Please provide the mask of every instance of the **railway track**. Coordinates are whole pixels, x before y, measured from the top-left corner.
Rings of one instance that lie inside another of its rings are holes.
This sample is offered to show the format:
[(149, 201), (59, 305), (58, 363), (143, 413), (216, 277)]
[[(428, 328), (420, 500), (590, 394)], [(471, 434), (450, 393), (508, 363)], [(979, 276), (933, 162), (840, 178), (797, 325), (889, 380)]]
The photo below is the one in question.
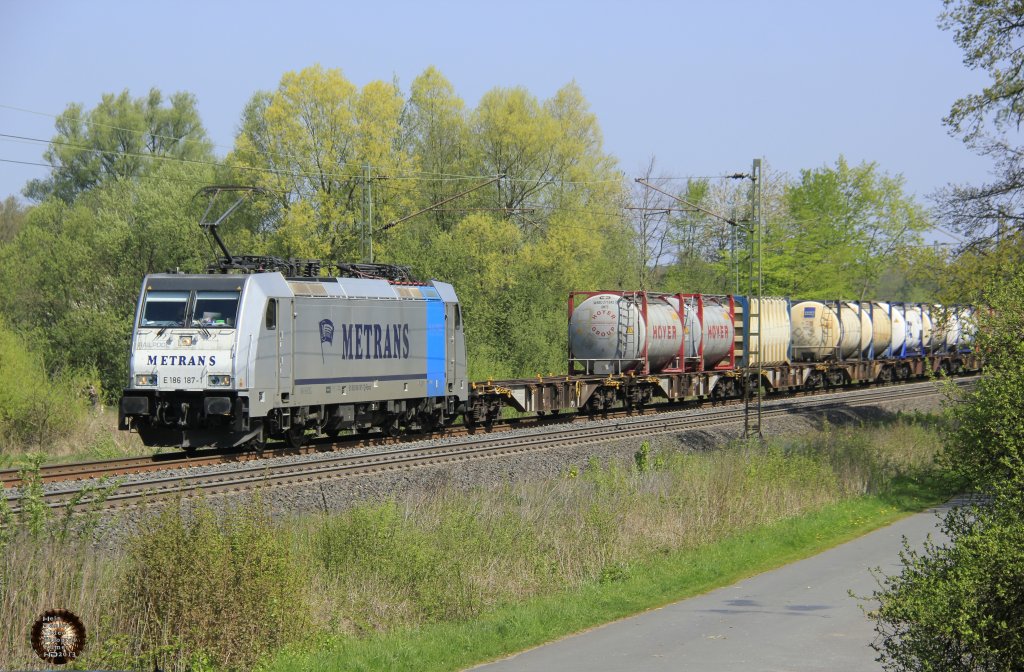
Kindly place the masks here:
[[(515, 455), (540, 450), (554, 445), (567, 446), (719, 426), (742, 421), (745, 411), (742, 404), (703, 408), (703, 412), (685, 415), (655, 414), (625, 417), (608, 422), (568, 423), (542, 427), (530, 434), (511, 432), (467, 436), (464, 440), (438, 445), (399, 447), (385, 447), (381, 450), (356, 454), (312, 449), (317, 455), (306, 461), (281, 463), (260, 462), (257, 457), (238, 455), (229, 456), (251, 462), (227, 471), (179, 474), (122, 483), (98, 505), (108, 509), (128, 507), (195, 492), (217, 494), (266, 487), (312, 483), (327, 479), (492, 457)], [(929, 382), (852, 391), (823, 398), (819, 395), (792, 398), (771, 402), (763, 408), (762, 414), (765, 419), (799, 412), (838, 409), (941, 394)], [(44, 493), (43, 500), (52, 508), (64, 507), (79, 511), (94, 509), (97, 505), (88, 496), (82, 497), (80, 489)], [(191, 458), (182, 466), (200, 466), (197, 459)], [(962, 386), (972, 384), (973, 378), (957, 382)], [(10, 497), (14, 510), (18, 509), (16, 496)]]
[[(472, 435), (476, 432), (501, 432), (542, 425), (561, 425), (575, 421), (585, 421), (588, 416), (579, 416), (574, 413), (555, 416), (520, 418), (496, 422), (491, 429), (469, 430), (461, 425), (447, 428), (443, 434), (424, 434), (393, 437), (374, 436), (333, 439), (325, 438), (315, 439), (300, 448), (291, 447), (284, 444), (270, 445), (259, 451), (245, 449), (211, 450), (191, 454), (179, 451), (144, 456), (72, 463), (41, 465), (38, 478), (44, 483), (101, 478), (155, 471), (245, 462), (275, 457), (393, 445), (435, 438), (449, 438)], [(20, 469), (2, 469), (0, 473), (0, 487), (13, 488), (21, 485)], [(647, 407), (646, 413), (651, 414), (673, 412), (693, 407), (691, 401)], [(790, 398), (810, 397), (833, 394), (831, 390), (817, 390), (786, 396)], [(604, 419), (634, 417), (630, 413), (619, 410), (600, 416)], [(721, 405), (742, 405), (742, 400), (735, 399), (717, 403)], [(962, 378), (963, 384), (968, 384), (976, 378)]]

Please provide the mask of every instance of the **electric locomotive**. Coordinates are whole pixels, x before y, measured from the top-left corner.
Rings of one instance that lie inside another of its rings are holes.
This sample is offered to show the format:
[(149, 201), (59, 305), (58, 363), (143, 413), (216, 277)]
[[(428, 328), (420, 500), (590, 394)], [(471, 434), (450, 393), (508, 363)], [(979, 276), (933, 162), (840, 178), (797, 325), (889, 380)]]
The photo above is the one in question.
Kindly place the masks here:
[(466, 395), (466, 358), (460, 306), (452, 286), (442, 282), (400, 282), (380, 277), (287, 277), (279, 271), (240, 275), (157, 274), (146, 276), (140, 291), (130, 357), (130, 383), (120, 402), (121, 428), (137, 430), (145, 445), (186, 447), (238, 446), (276, 436), (300, 444), (308, 428), (332, 435), (344, 429), (397, 431), (401, 428), (429, 430), (453, 419)]

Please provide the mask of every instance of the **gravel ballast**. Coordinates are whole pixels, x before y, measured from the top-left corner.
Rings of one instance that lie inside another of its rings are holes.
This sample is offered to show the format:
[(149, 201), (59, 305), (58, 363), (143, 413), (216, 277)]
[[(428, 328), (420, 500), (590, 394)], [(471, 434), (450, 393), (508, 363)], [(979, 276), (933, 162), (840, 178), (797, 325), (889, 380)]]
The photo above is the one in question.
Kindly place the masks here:
[[(632, 459), (643, 442), (647, 442), (652, 453), (670, 450), (700, 451), (715, 449), (741, 437), (744, 423), (734, 422), (697, 429), (651, 434), (647, 437), (603, 441), (571, 446), (557, 445), (524, 453), (397, 469), (369, 474), (341, 476), (310, 482), (202, 495), (203, 499), (215, 509), (247, 505), (256, 497), (277, 517), (340, 511), (359, 503), (427, 494), (442, 488), (464, 490), (479, 487), (491, 487), (563, 474), (573, 468), (582, 468), (592, 460)], [(895, 418), (899, 412), (937, 412), (945, 399), (941, 394), (924, 394), (920, 396), (855, 406), (811, 407), (764, 419), (763, 432), (765, 437), (799, 434), (819, 430), (826, 424), (837, 426)], [(120, 538), (131, 533), (149, 514), (153, 507), (135, 506), (101, 513), (104, 544), (117, 545)], [(197, 472), (229, 471), (244, 466), (233, 463), (174, 471), (179, 476)], [(317, 454), (268, 458), (266, 463), (316, 460)], [(126, 478), (136, 482), (166, 477), (171, 471), (134, 474)], [(403, 448), (459, 442), (460, 437), (403, 444)], [(80, 488), (81, 484), (57, 482), (44, 487), (53, 491)], [(373, 453), (395, 448), (368, 447), (352, 453)], [(817, 396), (822, 402), (842, 400), (842, 394)], [(707, 408), (675, 412), (684, 415), (707, 413)], [(765, 403), (766, 409), (785, 400)], [(530, 428), (518, 432), (543, 431)], [(614, 423), (620, 420), (596, 421)]]

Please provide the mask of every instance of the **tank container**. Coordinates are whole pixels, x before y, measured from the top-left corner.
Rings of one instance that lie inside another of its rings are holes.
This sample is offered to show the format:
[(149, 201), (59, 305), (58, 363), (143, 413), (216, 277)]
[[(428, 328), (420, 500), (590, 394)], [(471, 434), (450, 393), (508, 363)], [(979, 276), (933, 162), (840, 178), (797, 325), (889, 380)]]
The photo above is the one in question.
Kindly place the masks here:
[(936, 343), (935, 338), (934, 322), (931, 311), (931, 306), (924, 304), (919, 305), (922, 316), (922, 349), (925, 354), (934, 352)]
[(843, 305), (844, 310), (852, 311), (855, 318), (859, 323), (859, 349), (860, 357), (867, 358), (871, 357), (873, 338), (873, 331), (871, 315), (871, 303), (850, 302)]
[(959, 307), (956, 312), (960, 327), (960, 338), (955, 349), (958, 351), (964, 351), (970, 348), (977, 331), (977, 319), (974, 308), (968, 307)]
[(833, 304), (816, 301), (804, 301), (794, 304), (791, 309), (793, 349), (793, 359), (805, 361), (822, 361), (830, 359), (846, 359), (857, 354), (861, 343), (861, 320), (859, 315), (846, 304)]
[(905, 356), (916, 356), (922, 354), (923, 332), (924, 327), (922, 310), (920, 306), (912, 304), (905, 304), (906, 333)]
[(899, 358), (904, 356), (904, 352), (907, 334), (907, 327), (903, 304), (891, 304), (884, 303), (880, 304), (888, 309), (891, 323), (891, 337), (889, 358)]
[(871, 314), (872, 324), (872, 341), (875, 358), (884, 358), (888, 357), (892, 343), (892, 324), (889, 312), (890, 308), (887, 304), (876, 302), (872, 304)]
[(644, 320), (642, 293), (600, 293), (589, 297), (574, 308), (570, 318), (569, 335), (571, 357), (583, 366), (588, 373), (607, 374), (626, 372), (642, 368), (644, 351), (651, 371), (660, 370), (677, 358), (683, 346), (684, 328), (677, 309), (661, 296), (647, 295), (647, 318)]
[[(683, 312), (686, 332), (684, 336), (685, 356), (687, 363), (700, 363), (704, 370), (714, 369), (731, 357), (735, 342), (733, 309), (728, 298), (704, 295), (681, 295), (683, 302)], [(680, 301), (674, 296), (667, 299), (678, 306)]]
[[(768, 297), (758, 299), (736, 296), (735, 300), (738, 305), (737, 310), (743, 314), (743, 365), (748, 366), (758, 365), (759, 361), (763, 367), (789, 363), (791, 354), (791, 322), (788, 298)], [(761, 341), (758, 354), (749, 354), (748, 351), (757, 349), (755, 345), (746, 343), (753, 338), (749, 335), (759, 329)]]

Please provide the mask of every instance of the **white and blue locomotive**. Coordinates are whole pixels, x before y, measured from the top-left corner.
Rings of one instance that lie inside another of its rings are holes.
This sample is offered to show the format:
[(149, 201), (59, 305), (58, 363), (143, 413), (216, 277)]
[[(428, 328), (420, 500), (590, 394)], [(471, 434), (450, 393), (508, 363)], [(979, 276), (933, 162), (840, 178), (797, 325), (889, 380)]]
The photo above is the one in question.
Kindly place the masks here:
[(333, 435), (343, 430), (396, 432), (402, 429), (427, 431), (445, 425), (464, 409), (467, 397), (466, 354), (461, 311), (453, 286), (442, 282), (404, 282), (378, 277), (287, 277), (279, 271), (244, 274), (151, 274), (144, 279), (137, 307), (130, 354), (129, 383), (120, 402), (120, 428), (136, 430), (146, 445), (190, 448), (259, 445), (268, 437), (282, 438), (298, 446), (310, 430)]

